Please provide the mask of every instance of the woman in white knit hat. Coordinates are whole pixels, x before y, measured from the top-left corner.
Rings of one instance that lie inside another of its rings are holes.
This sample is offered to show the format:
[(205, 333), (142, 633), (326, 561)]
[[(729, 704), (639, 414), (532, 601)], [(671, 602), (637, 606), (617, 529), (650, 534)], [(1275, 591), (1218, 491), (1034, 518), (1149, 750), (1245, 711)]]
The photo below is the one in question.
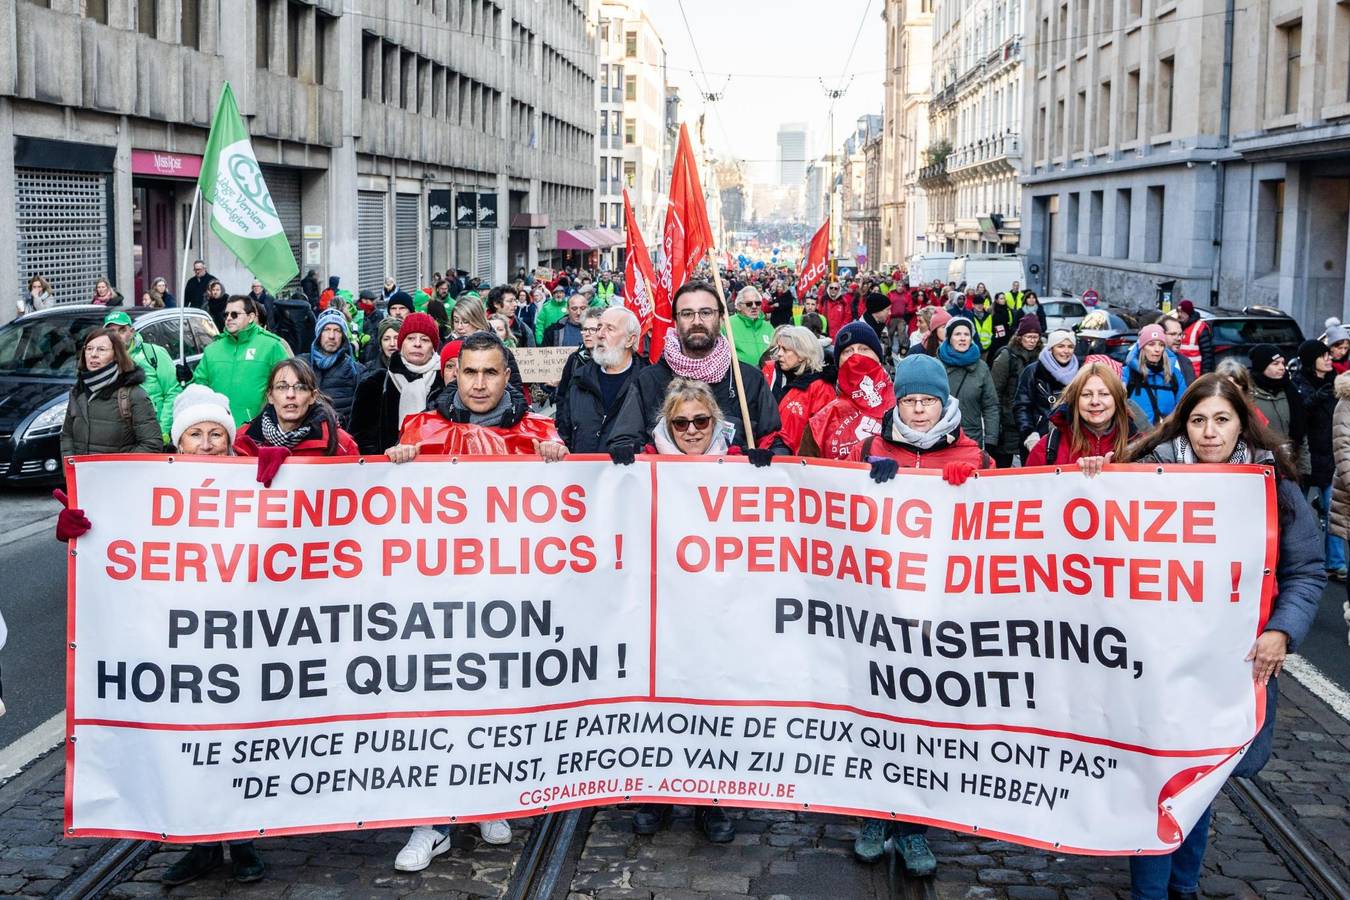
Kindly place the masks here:
[(228, 456), (233, 454), (232, 446), (235, 438), (236, 428), (227, 397), (203, 385), (190, 384), (175, 398), (171, 431), (172, 442), (179, 452), (188, 455)]

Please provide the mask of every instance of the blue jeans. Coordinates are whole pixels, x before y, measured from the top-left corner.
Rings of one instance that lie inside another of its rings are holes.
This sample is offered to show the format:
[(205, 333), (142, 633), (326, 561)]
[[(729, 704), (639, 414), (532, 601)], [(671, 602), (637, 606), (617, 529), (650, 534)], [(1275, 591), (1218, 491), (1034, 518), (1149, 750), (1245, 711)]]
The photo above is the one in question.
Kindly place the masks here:
[(1329, 571), (1347, 569), (1347, 563), (1345, 545), (1343, 539), (1335, 535), (1330, 531), (1329, 520), (1331, 504), (1332, 488), (1328, 486), (1319, 489), (1322, 514), (1322, 521), (1325, 534), (1325, 568)]
[(1169, 889), (1180, 892), (1197, 892), (1199, 875), (1206, 849), (1212, 808), (1207, 808), (1178, 848), (1170, 854), (1132, 857), (1130, 863), (1132, 900), (1167, 900)]

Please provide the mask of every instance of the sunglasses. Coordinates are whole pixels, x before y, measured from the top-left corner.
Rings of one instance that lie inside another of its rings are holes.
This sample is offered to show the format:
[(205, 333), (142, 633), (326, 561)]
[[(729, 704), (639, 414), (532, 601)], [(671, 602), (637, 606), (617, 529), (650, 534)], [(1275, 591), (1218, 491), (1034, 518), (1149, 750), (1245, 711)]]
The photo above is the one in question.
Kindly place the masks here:
[(759, 308), (763, 305), (761, 301), (742, 301), (742, 306), (749, 308)]
[(700, 431), (708, 428), (712, 420), (712, 415), (702, 414), (690, 418), (678, 417), (670, 419), (670, 424), (673, 430), (677, 432), (688, 432), (692, 426), (694, 430)]
[(244, 317), (248, 315), (248, 313), (244, 311), (228, 311), (223, 315), (227, 319), (232, 319)]

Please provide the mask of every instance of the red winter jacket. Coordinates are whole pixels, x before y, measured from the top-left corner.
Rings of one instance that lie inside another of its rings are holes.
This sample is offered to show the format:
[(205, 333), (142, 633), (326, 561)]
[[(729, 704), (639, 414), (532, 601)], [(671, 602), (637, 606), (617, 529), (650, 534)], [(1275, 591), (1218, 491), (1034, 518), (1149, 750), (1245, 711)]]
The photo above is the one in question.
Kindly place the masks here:
[[(1061, 466), (1075, 464), (1080, 458), (1094, 456), (1104, 456), (1115, 449), (1115, 429), (1101, 436), (1088, 432), (1088, 445), (1084, 453), (1074, 453), (1070, 419), (1066, 408), (1061, 406), (1051, 413), (1050, 420), (1051, 425), (1058, 434), (1056, 456), (1054, 463), (1047, 462), (1047, 450), (1050, 438), (1049, 433), (1042, 437), (1030, 452), (1024, 465), (1028, 467), (1048, 465), (1052, 464)], [(1129, 437), (1133, 440), (1135, 429), (1131, 420)]]
[(818, 310), (825, 315), (830, 335), (837, 335), (839, 330), (857, 318), (857, 311), (854, 298), (847, 294), (841, 294), (838, 299), (830, 299), (828, 295), (823, 293), (818, 303)]
[(882, 420), (880, 434), (857, 445), (854, 450), (854, 461), (868, 461), (872, 458), (881, 457), (895, 460), (900, 468), (929, 469), (942, 469), (948, 464), (960, 462), (968, 463), (978, 469), (992, 468), (992, 460), (978, 444), (957, 428), (944, 443), (927, 450), (920, 450), (909, 445), (894, 443), (882, 437), (890, 432), (894, 409), (886, 413)]
[(782, 426), (779, 434), (793, 455), (797, 454), (809, 422), (816, 413), (835, 400), (835, 388), (819, 372), (797, 377), (790, 382), (778, 405)]
[[(260, 446), (262, 446), (260, 417), (257, 417), (238, 432), (233, 446), (236, 455), (246, 457), (256, 457)], [(328, 430), (330, 426), (327, 421), (320, 421), (320, 430), (317, 436), (302, 441), (291, 449), (291, 456), (328, 456)], [(336, 450), (330, 455), (337, 456), (359, 456), (360, 452), (355, 439), (339, 427)]]

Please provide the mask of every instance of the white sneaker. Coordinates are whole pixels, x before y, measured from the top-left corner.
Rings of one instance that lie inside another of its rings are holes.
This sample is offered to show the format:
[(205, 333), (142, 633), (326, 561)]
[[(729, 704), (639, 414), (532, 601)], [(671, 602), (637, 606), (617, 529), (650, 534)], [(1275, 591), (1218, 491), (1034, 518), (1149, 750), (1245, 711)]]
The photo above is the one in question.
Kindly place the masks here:
[(511, 826), (507, 820), (486, 820), (478, 823), (481, 839), (486, 843), (496, 845), (504, 845), (510, 843), (512, 835)]
[(421, 871), (426, 868), (434, 857), (451, 849), (451, 840), (449, 835), (443, 835), (431, 827), (418, 825), (413, 831), (408, 841), (398, 854), (395, 861), (395, 870), (409, 872)]

